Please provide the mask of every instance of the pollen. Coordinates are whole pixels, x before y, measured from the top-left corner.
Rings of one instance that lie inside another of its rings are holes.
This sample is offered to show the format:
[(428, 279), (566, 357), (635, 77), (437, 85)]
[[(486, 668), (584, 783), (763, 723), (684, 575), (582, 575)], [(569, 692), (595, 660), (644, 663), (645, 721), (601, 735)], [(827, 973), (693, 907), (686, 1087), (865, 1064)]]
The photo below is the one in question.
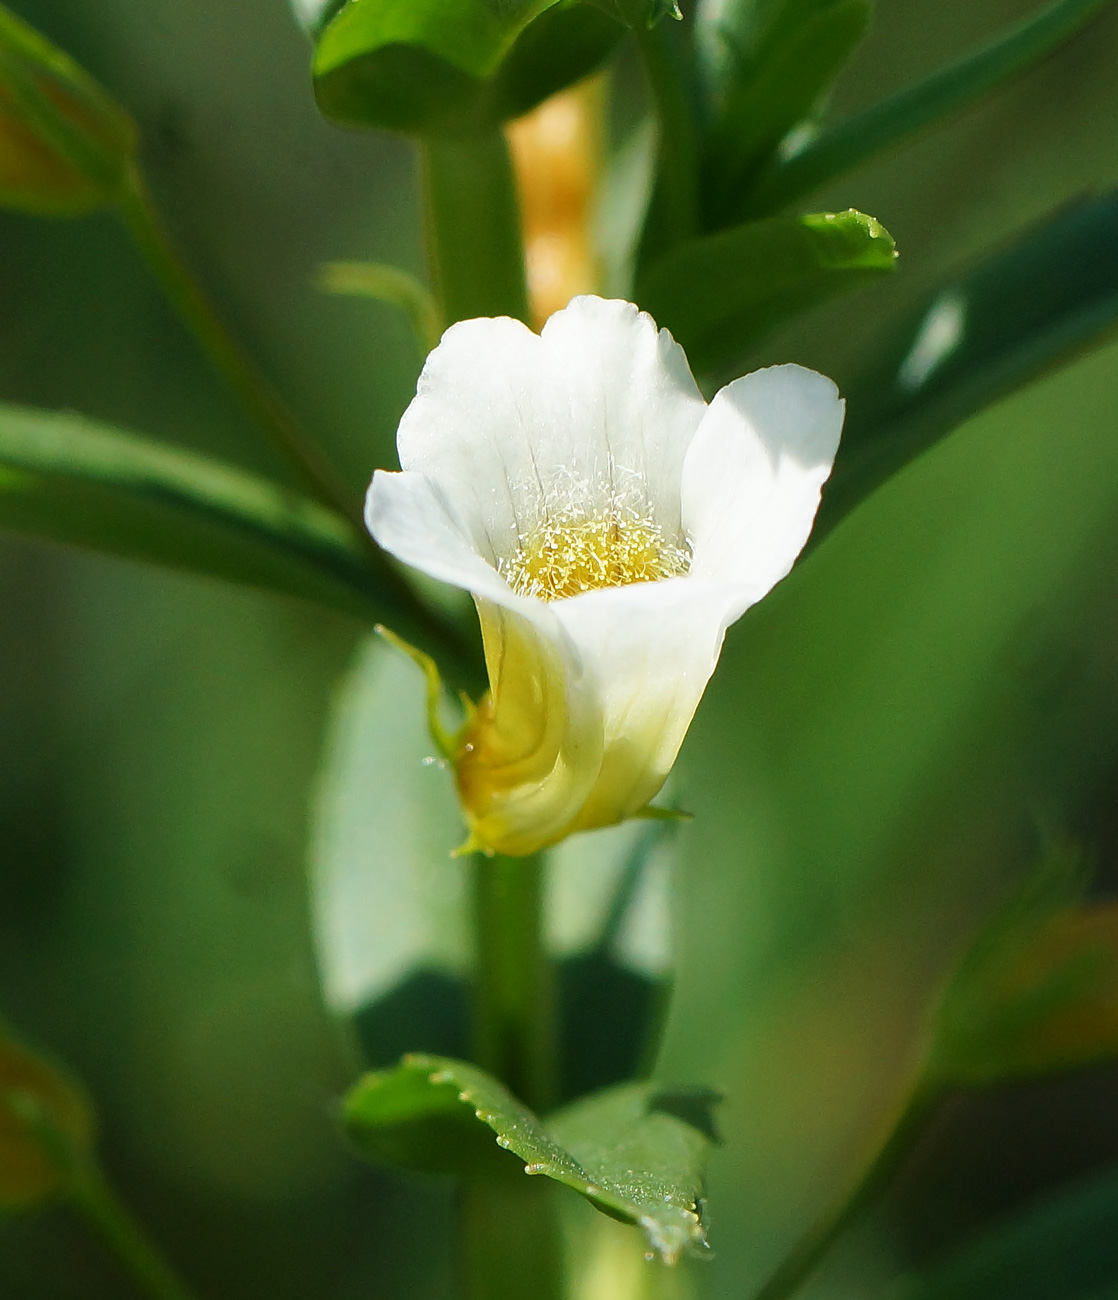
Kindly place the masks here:
[(664, 580), (685, 574), (690, 567), (691, 553), (671, 543), (649, 514), (616, 502), (599, 515), (584, 515), (570, 509), (551, 511), (530, 534), (520, 536), (514, 556), (499, 562), (498, 568), (515, 593), (548, 601), (572, 597), (591, 590)]

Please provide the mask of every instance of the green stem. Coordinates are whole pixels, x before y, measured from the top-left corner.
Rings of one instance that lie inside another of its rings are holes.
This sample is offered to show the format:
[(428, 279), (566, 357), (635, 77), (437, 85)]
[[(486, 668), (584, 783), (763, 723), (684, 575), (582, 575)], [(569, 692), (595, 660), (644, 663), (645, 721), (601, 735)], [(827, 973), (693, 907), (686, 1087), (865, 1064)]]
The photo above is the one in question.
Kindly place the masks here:
[(445, 321), (450, 322), (484, 316), (511, 316), (527, 322), (528, 310), (522, 239), (514, 176), (505, 137), (497, 127), (489, 131), (464, 136), (428, 138), (422, 144), (423, 184), (426, 230), (431, 276)]
[(140, 1288), (154, 1300), (194, 1300), (194, 1295), (150, 1241), (144, 1231), (95, 1165), (89, 1163), (73, 1175), (68, 1188), (70, 1199)]
[[(555, 1028), (553, 970), (546, 953), (543, 924), (544, 856), (522, 858), (473, 856), (474, 912), (477, 951), (474, 996), (474, 1058), (531, 1108), (542, 1112), (553, 1102), (555, 1091)], [(513, 1166), (508, 1176), (466, 1180), (460, 1194), (461, 1259), (465, 1300), (559, 1300), (563, 1293), (561, 1248), (552, 1187), (545, 1178), (528, 1178)]]
[(168, 298), (197, 339), (217, 369), (280, 452), (297, 472), (305, 485), (317, 498), (334, 507), (364, 534), (360, 504), (338, 476), (333, 466), (303, 430), (289, 409), (228, 330), (178, 254), (140, 171), (134, 167), (120, 202), (121, 215)]
[(538, 1112), (546, 1109), (555, 1099), (555, 1025), (553, 971), (546, 953), (543, 929), (544, 858), (540, 855), (520, 858), (478, 855), (474, 857), (474, 900), (477, 949), (474, 1016), (474, 1049), (476, 1062), (503, 1081), (516, 1096)]
[(547, 1178), (526, 1176), (516, 1171), (509, 1177), (472, 1180), (463, 1183), (459, 1200), (460, 1259), (462, 1268), (463, 1300), (560, 1300), (564, 1293), (561, 1238), (554, 1200), (555, 1187)]
[(641, 260), (646, 262), (699, 232), (699, 129), (682, 42), (684, 38), (674, 22), (662, 21), (650, 29), (641, 22), (634, 29), (658, 121), (659, 149), (656, 186), (641, 244)]
[(866, 1170), (861, 1180), (848, 1198), (816, 1221), (800, 1239), (776, 1271), (755, 1295), (754, 1300), (786, 1300), (800, 1290), (842, 1235), (877, 1197), (891, 1179), (907, 1154), (914, 1138), (942, 1097), (941, 1089), (926, 1083), (917, 1087), (892, 1131)]

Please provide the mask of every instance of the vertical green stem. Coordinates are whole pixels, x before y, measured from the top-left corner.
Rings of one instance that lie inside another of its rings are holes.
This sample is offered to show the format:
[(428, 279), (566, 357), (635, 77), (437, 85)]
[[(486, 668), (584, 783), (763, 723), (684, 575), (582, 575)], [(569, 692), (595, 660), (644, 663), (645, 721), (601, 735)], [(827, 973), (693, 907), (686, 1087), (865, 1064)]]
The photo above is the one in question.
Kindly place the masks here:
[(194, 1300), (193, 1294), (180, 1279), (147, 1237), (144, 1231), (95, 1165), (89, 1163), (72, 1176), (68, 1189), (71, 1201), (102, 1239), (142, 1291), (154, 1300)]
[(119, 205), (122, 217), (167, 296), (226, 381), (312, 493), (354, 522), (364, 536), (360, 505), (315, 443), (305, 434), (293, 414), (230, 333), (176, 251), (141, 173), (134, 168)]
[(756, 1295), (753, 1300), (786, 1300), (800, 1290), (840, 1237), (882, 1191), (899, 1167), (913, 1140), (941, 1098), (940, 1089), (924, 1084), (916, 1089), (897, 1123), (849, 1197), (814, 1223)]
[(541, 854), (522, 858), (474, 855), (474, 897), (477, 952), (474, 1018), (475, 1061), (504, 1082), (519, 1099), (534, 1109), (544, 1110), (554, 1101), (556, 1057), (553, 970), (546, 953), (543, 930), (544, 859)]
[(508, 1178), (486, 1178), (465, 1182), (459, 1198), (463, 1300), (560, 1300), (564, 1293), (561, 1239), (554, 1201), (555, 1187), (549, 1179), (523, 1175), (514, 1170)]
[(522, 238), (514, 177), (507, 144), (499, 127), (465, 136), (427, 138), (422, 145), (424, 203), (431, 276), (446, 322), (503, 314), (527, 321), (528, 313)]
[[(553, 971), (546, 952), (543, 928), (544, 859), (540, 855), (524, 858), (474, 855), (474, 914), (477, 952), (474, 994), (474, 1058), (529, 1106), (542, 1111), (554, 1101), (556, 1056)], [(559, 1300), (563, 1293), (561, 1249), (552, 1187), (546, 1179), (526, 1177), (510, 1163), (510, 1175), (466, 1181), (460, 1200), (461, 1257), (465, 1300)]]

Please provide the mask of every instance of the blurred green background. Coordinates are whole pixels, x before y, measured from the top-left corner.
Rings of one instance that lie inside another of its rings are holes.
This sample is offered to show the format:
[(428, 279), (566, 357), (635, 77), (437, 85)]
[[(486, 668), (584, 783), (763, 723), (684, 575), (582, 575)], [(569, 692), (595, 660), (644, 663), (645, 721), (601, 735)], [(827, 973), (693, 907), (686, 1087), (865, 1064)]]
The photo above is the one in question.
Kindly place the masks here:
[[(1117, 886), (1115, 800), (1118, 760), (1118, 346), (1110, 346), (970, 422), (857, 511), (732, 636), (678, 765), (677, 794), (697, 819), (678, 836), (676, 989), (659, 1073), (723, 1088), (725, 1138), (710, 1178), (714, 1261), (688, 1267), (698, 1296), (741, 1297), (848, 1178), (892, 1116), (911, 1071), (930, 1001), (959, 948), (1034, 858), (1041, 826), (1069, 828), (1093, 849), (1102, 893)], [(313, 950), (305, 864), (311, 794), (331, 697), (364, 629), (316, 608), (137, 566), (4, 538), (0, 558), (0, 1006), (27, 1035), (71, 1063), (99, 1100), (107, 1165), (201, 1294), (289, 1300), (449, 1294), (449, 1193), (357, 1165), (338, 1144), (332, 1108), (354, 1065), (348, 1034), (323, 1011)], [(150, 180), (188, 257), (231, 322), (357, 486), (394, 459), (393, 434), (421, 361), (404, 323), (387, 306), (322, 296), (311, 283), (321, 261), (364, 256), (421, 270), (414, 158), (406, 142), (332, 128), (313, 109), (306, 43), (282, 0), (20, 1), (12, 7), (89, 67), (142, 124)], [(898, 239), (903, 271), (890, 283), (817, 313), (767, 344), (758, 360), (798, 360), (844, 379), (855, 355), (940, 273), (1074, 196), (1118, 185), (1118, 11), (1111, 11), (1057, 56), (979, 109), (839, 182), (812, 206), (872, 211)], [(212, 375), (111, 216), (52, 223), (0, 213), (0, 395), (9, 401), (80, 411), (283, 478), (284, 473)], [(883, 1207), (813, 1284), (818, 1295), (845, 1295), (891, 1261), (933, 1260), (997, 1213), (1118, 1159), (1118, 1069), (1098, 1068), (1065, 1079), (951, 1099), (919, 1144)], [(866, 105), (1031, 10), (1022, 0), (879, 0), (874, 32), (836, 89), (839, 109)], [(79, 1224), (57, 1211), (0, 1222), (0, 1294), (31, 1300), (126, 1297), (132, 1292)]]

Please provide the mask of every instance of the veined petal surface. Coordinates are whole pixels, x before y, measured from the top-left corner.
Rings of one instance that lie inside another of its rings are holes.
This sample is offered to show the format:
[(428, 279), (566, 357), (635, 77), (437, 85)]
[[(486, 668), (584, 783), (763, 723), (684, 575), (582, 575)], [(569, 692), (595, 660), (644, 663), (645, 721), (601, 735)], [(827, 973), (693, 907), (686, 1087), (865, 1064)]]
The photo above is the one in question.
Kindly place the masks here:
[(515, 553), (519, 540), (536, 529), (549, 512), (606, 504), (609, 495), (650, 510), (669, 536), (679, 535), (679, 479), (684, 455), (706, 408), (679, 345), (631, 304), (583, 296), (552, 317), (538, 336), (521, 323), (505, 317), (461, 322), (451, 327), (428, 359), (397, 436), (402, 469), (426, 473), (467, 528), (479, 553), (492, 564)]
[(539, 337), (512, 319), (466, 321), (452, 327), (428, 360), (397, 437), (402, 473), (376, 472), (369, 492), (366, 521), (378, 542), (408, 564), (475, 594), (491, 688), (455, 762), (473, 849), (529, 854), (576, 831), (613, 824), (641, 811), (664, 784), (719, 655), (726, 627), (788, 572), (809, 535), (840, 436), (844, 406), (832, 381), (799, 366), (775, 366), (731, 383), (706, 407), (677, 344), (631, 304), (582, 296), (551, 318)]

